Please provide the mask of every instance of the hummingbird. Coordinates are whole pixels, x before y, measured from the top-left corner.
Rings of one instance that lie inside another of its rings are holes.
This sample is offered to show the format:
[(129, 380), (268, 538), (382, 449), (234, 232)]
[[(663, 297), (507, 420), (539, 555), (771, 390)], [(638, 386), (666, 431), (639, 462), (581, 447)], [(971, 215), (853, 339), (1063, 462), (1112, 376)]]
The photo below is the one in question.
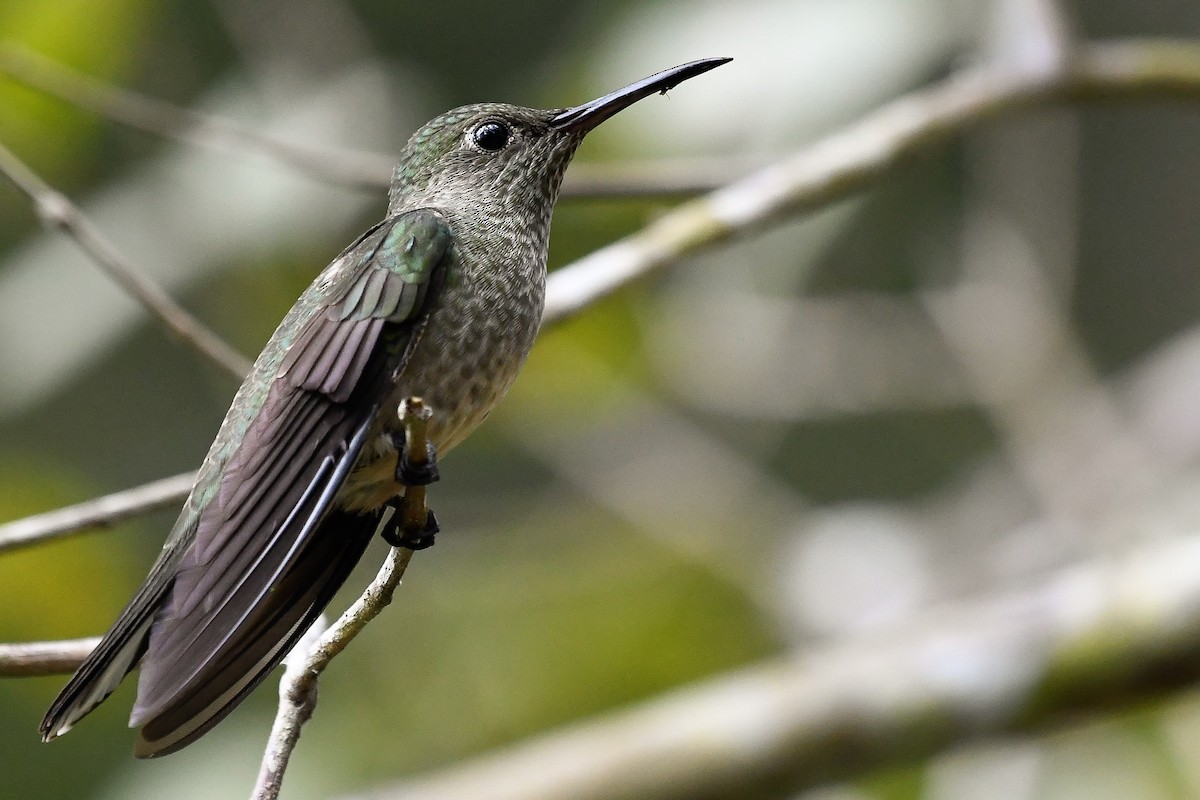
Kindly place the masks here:
[[(141, 665), (130, 726), (140, 728), (133, 752), (139, 759), (167, 755), (195, 741), (223, 719), (275, 668), (320, 615), (378, 531), (393, 545), (419, 549), (433, 543), (434, 518), (420, 534), (403, 534), (389, 526), (388, 510), (409, 487), (437, 480), (437, 460), (476, 428), (510, 387), (532, 347), (543, 312), (550, 222), (564, 172), (586, 134), (618, 111), (731, 60), (711, 57), (670, 68), (573, 108), (544, 110), (494, 103), (463, 106), (434, 118), (410, 138), (393, 173), (386, 218), (366, 231), (319, 274), (284, 317), (238, 390), (162, 550), (137, 593), (51, 705), (39, 728), (46, 742), (64, 733), (104, 700), (136, 665)], [(404, 432), (396, 407), (408, 397), (420, 397), (435, 411), (428, 425), (429, 457), (420, 468), (402, 456)]]

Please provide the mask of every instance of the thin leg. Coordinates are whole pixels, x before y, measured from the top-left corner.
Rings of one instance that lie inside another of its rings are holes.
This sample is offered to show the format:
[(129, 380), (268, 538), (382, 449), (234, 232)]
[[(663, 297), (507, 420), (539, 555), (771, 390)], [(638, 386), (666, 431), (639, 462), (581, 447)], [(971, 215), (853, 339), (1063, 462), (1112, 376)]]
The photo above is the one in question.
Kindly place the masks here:
[(432, 442), (426, 443), (426, 459), (424, 464), (415, 464), (405, 456), (405, 436), (403, 431), (391, 433), (391, 440), (398, 453), (397, 467), (395, 472), (397, 482), (407, 486), (425, 486), (437, 481), (440, 476), (437, 461), (436, 449)]

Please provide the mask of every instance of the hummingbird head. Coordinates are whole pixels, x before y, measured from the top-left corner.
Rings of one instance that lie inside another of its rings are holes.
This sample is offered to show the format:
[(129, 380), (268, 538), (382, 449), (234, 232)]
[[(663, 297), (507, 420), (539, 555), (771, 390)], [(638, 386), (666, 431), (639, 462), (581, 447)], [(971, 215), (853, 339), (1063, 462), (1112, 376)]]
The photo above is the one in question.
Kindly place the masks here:
[(729, 58), (712, 58), (691, 62), (659, 73), (584, 104), (566, 109), (540, 110), (504, 104), (490, 103), (463, 106), (434, 118), (414, 134), (405, 147), (395, 171), (390, 193), (389, 214), (422, 206), (440, 208), (474, 218), (487, 217), (494, 221), (507, 218), (515, 224), (533, 224), (544, 221), (545, 228), (567, 165), (584, 136), (603, 121), (641, 99), (728, 62)]

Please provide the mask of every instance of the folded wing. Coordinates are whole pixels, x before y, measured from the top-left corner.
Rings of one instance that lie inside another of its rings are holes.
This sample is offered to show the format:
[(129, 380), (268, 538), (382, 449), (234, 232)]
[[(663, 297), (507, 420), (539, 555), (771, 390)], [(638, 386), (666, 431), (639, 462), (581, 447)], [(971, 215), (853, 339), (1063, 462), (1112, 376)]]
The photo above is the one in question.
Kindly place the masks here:
[(379, 513), (356, 514), (337, 509), (337, 495), (374, 430), (381, 404), (419, 334), (445, 270), (450, 237), (443, 217), (423, 209), (394, 217), (371, 230), (343, 254), (322, 301), (296, 332), (260, 407), (223, 469), (219, 485), (194, 519), (194, 538), (170, 571), (161, 564), (48, 713), (42, 730), (55, 736), (106, 696), (145, 649), (132, 723), (143, 727), (135, 752), (143, 757), (167, 754), (195, 740), (224, 717), (277, 665), (324, 608), (360, 558), (378, 523)]

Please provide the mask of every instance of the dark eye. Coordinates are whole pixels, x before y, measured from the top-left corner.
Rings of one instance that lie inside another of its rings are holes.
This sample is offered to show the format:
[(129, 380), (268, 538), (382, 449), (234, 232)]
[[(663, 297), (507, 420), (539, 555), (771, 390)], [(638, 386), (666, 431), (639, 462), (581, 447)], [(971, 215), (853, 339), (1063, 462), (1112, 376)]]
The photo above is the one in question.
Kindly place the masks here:
[(499, 151), (508, 143), (510, 132), (508, 127), (500, 122), (490, 121), (480, 125), (473, 131), (472, 136), (474, 143), (480, 148), (486, 151)]

